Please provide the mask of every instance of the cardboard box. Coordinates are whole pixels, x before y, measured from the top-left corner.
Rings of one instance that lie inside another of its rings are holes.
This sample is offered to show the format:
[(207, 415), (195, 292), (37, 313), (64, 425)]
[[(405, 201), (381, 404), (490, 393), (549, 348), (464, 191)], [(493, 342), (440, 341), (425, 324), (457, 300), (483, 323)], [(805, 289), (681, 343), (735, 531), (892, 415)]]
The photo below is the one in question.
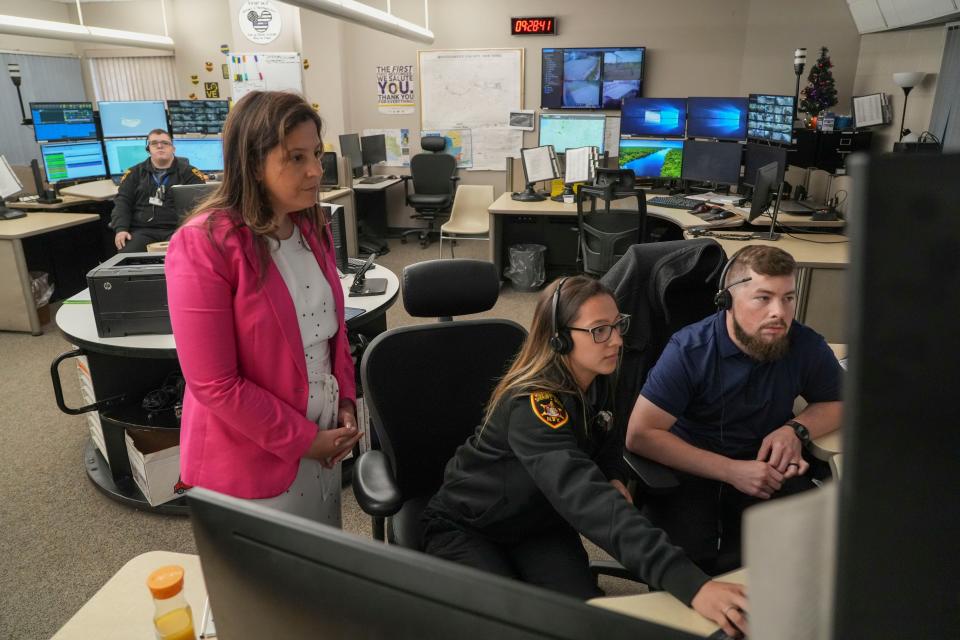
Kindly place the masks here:
[(179, 478), (179, 430), (129, 431), (124, 435), (133, 478), (151, 507), (156, 506), (180, 497), (174, 490)]

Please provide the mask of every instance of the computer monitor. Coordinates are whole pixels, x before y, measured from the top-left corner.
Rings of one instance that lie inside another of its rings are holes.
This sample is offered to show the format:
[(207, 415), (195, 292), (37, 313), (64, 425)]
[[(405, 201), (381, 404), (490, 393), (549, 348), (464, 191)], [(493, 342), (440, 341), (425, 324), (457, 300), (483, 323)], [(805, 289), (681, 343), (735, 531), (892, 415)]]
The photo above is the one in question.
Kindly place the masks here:
[(4, 156), (0, 154), (0, 205), (5, 200), (19, 193), (23, 190), (22, 184)]
[(324, 152), (321, 157), (321, 164), (323, 175), (320, 186), (329, 187), (339, 186), (338, 166), (337, 155), (335, 152)]
[(171, 134), (220, 134), (229, 111), (229, 102), (225, 100), (167, 100)]
[(141, 136), (145, 138), (151, 130), (158, 129), (168, 130), (167, 120), (163, 101), (130, 101), (114, 102), (104, 101), (98, 103), (102, 130), (104, 138), (115, 137), (126, 137)]
[(602, 114), (586, 114), (568, 113), (560, 114), (540, 113), (539, 120), (539, 146), (552, 145), (557, 153), (565, 153), (566, 149), (589, 146), (596, 147), (603, 153), (605, 126), (606, 117)]
[(781, 183), (777, 180), (778, 166), (776, 163), (770, 163), (761, 167), (757, 173), (757, 177), (752, 196), (750, 211), (748, 218), (748, 222), (752, 222), (759, 217), (766, 213), (776, 196)]
[(110, 176), (119, 176), (131, 167), (149, 158), (149, 153), (146, 149), (146, 144), (143, 138), (135, 139), (105, 139), (104, 144)]
[(738, 183), (740, 179), (741, 159), (742, 152), (741, 145), (736, 142), (722, 142), (688, 140), (684, 142), (682, 166), (682, 179), (687, 180), (716, 183), (726, 185), (733, 185)]
[(683, 140), (667, 139), (631, 139), (621, 137), (620, 141), (618, 167), (632, 170), (637, 178), (681, 178), (683, 155)]
[(224, 170), (223, 146), (221, 138), (175, 138), (173, 142), (175, 147), (175, 153), (177, 157), (187, 158), (191, 165), (204, 172), (218, 172)]
[(378, 135), (365, 136), (361, 138), (361, 150), (362, 164), (366, 166), (368, 174), (372, 176), (372, 165), (387, 161), (386, 146), (386, 139), (384, 134), (376, 134)]
[(32, 117), (36, 142), (46, 142), (97, 138), (96, 126), (91, 102), (29, 102)]
[(48, 182), (53, 183), (64, 181), (103, 177), (108, 175), (102, 148), (99, 141), (84, 142), (56, 143), (41, 144), (40, 149)]
[(326, 638), (389, 638), (397, 640), (435, 638), (529, 640), (541, 638), (571, 640), (597, 636), (600, 629), (605, 640), (693, 640), (697, 636), (590, 605), (576, 599), (394, 545), (386, 545), (248, 501), (196, 487), (188, 492), (192, 525), (218, 635), (235, 640), (281, 637), (287, 640)]
[(792, 135), (794, 112), (794, 96), (759, 94), (750, 94), (748, 102), (747, 133), (748, 138), (760, 139), (778, 143), (790, 144), (792, 140)]
[(363, 172), (363, 159), (359, 135), (355, 133), (345, 134), (339, 136), (341, 154), (346, 157), (349, 158), (354, 178), (358, 178), (362, 176)]
[(747, 136), (747, 123), (748, 101), (747, 97), (689, 97), (687, 101), (687, 136), (693, 138), (714, 138), (720, 140), (744, 140)]
[(541, 108), (590, 109), (618, 109), (624, 99), (641, 95), (645, 54), (645, 47), (598, 47), (594, 48), (542, 48), (542, 81)]
[(646, 98), (638, 97), (624, 100), (622, 105), (620, 135), (631, 136), (683, 137), (686, 129), (686, 98)]
[(335, 258), (337, 266), (341, 273), (348, 273), (348, 267), (347, 233), (345, 221), (344, 207), (339, 205), (320, 204), (324, 214), (330, 222), (330, 229), (333, 240)]
[(747, 143), (744, 162), (745, 166), (743, 178), (743, 184), (747, 186), (754, 186), (759, 168), (772, 162), (777, 163), (778, 167), (777, 181), (782, 182), (784, 178), (787, 161), (787, 152), (785, 148), (755, 143)]

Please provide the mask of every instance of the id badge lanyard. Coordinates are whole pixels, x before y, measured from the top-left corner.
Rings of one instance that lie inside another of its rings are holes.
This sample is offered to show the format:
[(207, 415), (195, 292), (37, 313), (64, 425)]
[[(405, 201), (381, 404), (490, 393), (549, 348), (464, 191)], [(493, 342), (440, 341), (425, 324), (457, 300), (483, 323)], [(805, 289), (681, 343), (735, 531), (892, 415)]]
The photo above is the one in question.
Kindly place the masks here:
[(153, 214), (147, 222), (152, 222), (155, 217), (157, 206), (163, 206), (165, 190), (170, 174), (166, 172), (160, 180), (155, 174), (151, 173), (150, 175), (157, 188), (154, 196), (149, 199), (149, 203), (154, 206)]

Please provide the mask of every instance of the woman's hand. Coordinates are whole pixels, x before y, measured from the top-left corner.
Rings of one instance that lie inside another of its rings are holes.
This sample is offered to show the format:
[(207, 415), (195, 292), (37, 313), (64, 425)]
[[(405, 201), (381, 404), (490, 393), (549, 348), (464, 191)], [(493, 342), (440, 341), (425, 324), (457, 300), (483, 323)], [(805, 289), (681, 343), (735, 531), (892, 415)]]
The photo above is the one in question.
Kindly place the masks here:
[(691, 603), (692, 608), (700, 614), (718, 625), (729, 637), (738, 638), (748, 634), (747, 611), (748, 607), (745, 589), (742, 585), (712, 580), (705, 583), (694, 597)]
[(355, 443), (362, 437), (363, 433), (357, 431), (354, 420), (354, 427), (341, 427), (319, 431), (305, 457), (319, 460), (325, 468), (332, 468), (350, 453)]

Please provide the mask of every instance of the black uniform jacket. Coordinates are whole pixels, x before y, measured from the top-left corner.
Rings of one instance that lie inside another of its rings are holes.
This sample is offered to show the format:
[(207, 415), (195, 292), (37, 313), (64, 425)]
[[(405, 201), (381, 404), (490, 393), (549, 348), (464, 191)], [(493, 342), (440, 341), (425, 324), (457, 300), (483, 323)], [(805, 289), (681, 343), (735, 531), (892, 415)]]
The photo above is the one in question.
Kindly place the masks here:
[(179, 221), (170, 187), (174, 185), (202, 183), (206, 181), (204, 175), (197, 169), (191, 166), (186, 158), (176, 158), (173, 166), (169, 169), (165, 180), (161, 179), (163, 186), (163, 206), (152, 205), (149, 201), (157, 192), (158, 186), (155, 181), (150, 158), (128, 169), (122, 176), (112, 214), (111, 227), (115, 232), (126, 231), (140, 227), (159, 228), (177, 228)]
[(623, 479), (622, 451), (625, 435), (609, 428), (613, 423), (610, 413), (599, 410), (613, 400), (606, 391), (606, 380), (598, 379), (588, 392), (585, 402), (578, 393), (558, 396), (544, 391), (518, 395), (503, 401), (488, 422), (460, 447), (447, 466), (443, 485), (429, 507), (456, 524), (504, 545), (560, 527), (570, 526), (605, 550), (651, 587), (666, 590), (688, 604), (708, 577), (691, 562), (681, 549), (670, 544), (665, 533), (655, 528), (610, 483), (610, 479)]

